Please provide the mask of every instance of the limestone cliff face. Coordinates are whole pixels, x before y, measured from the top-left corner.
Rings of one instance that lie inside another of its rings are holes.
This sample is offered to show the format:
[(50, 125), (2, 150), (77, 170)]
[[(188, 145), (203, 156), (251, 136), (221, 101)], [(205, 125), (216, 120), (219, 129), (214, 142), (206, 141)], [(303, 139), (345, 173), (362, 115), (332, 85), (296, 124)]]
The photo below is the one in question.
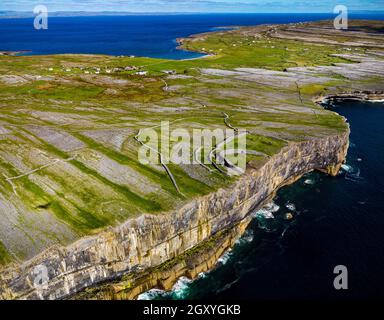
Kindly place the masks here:
[[(67, 247), (52, 248), (33, 259), (16, 268), (5, 270), (1, 273), (0, 286), (0, 297), (10, 299), (63, 299), (82, 291), (86, 288), (117, 279), (123, 275), (134, 275), (150, 269), (178, 256), (225, 230), (236, 230), (237, 234), (243, 232), (246, 225), (250, 220), (249, 213), (260, 206), (282, 186), (292, 182), (311, 170), (321, 170), (333, 175), (337, 173), (346, 156), (349, 138), (349, 130), (338, 135), (314, 139), (304, 142), (290, 144), (272, 157), (259, 169), (250, 169), (229, 189), (221, 189), (209, 195), (195, 199), (175, 212), (159, 215), (145, 215), (94, 236), (84, 238)], [(46, 267), (49, 280), (45, 285), (39, 285), (36, 276), (42, 269), (36, 265)], [(232, 240), (224, 244), (217, 240), (217, 245), (223, 248), (231, 246)], [(136, 295), (149, 286), (136, 290)], [(216, 250), (216, 254), (222, 253)]]

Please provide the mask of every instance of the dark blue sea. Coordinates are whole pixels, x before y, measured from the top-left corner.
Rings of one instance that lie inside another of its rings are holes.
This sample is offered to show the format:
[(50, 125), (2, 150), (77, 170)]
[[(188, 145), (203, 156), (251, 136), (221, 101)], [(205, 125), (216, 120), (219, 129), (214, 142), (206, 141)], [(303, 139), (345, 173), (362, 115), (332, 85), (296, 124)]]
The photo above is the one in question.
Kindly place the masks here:
[[(0, 19), (0, 51), (29, 51), (29, 54), (39, 55), (44, 54), (73, 53), (107, 54), (112, 55), (131, 55), (161, 58), (182, 59), (198, 57), (198, 53), (187, 52), (176, 49), (176, 38), (183, 37), (193, 34), (210, 31), (217, 27), (241, 25), (251, 25), (275, 23), (283, 23), (320, 20), (334, 18), (333, 14), (195, 14), (185, 15), (154, 15), (108, 16), (78, 17), (51, 17), (48, 21), (48, 30), (35, 30), (33, 26), (33, 18), (13, 19)], [(349, 16), (353, 18), (384, 19), (384, 14), (358, 14)]]
[[(351, 125), (351, 146), (348, 154), (347, 165), (338, 177), (332, 178), (320, 173), (310, 173), (296, 183), (282, 189), (274, 200), (276, 210), (271, 211), (273, 218), (266, 219), (265, 212), (255, 212), (253, 222), (235, 248), (222, 257), (213, 271), (202, 275), (196, 280), (180, 279), (172, 292), (166, 293), (154, 290), (141, 298), (166, 299), (197, 299), (201, 298), (220, 299), (230, 298), (247, 299), (329, 299), (384, 298), (384, 103), (363, 103), (347, 101), (332, 108), (346, 117)], [(248, 25), (319, 20), (333, 17), (325, 14), (248, 14), (206, 15), (133, 16), (115, 17), (80, 17), (50, 18), (48, 31), (33, 30), (32, 19), (0, 19), (0, 50), (18, 51), (27, 50), (32, 54), (87, 53), (146, 56), (162, 58), (182, 59), (196, 57), (195, 53), (176, 50), (175, 38), (212, 30), (217, 27), (239, 25)], [(345, 265), (348, 270), (348, 290), (335, 290), (333, 285), (334, 276), (333, 271), (336, 265)], [(352, 18), (383, 19), (384, 15), (356, 15)], [(294, 219), (287, 222), (283, 216), (288, 212), (293, 213)]]

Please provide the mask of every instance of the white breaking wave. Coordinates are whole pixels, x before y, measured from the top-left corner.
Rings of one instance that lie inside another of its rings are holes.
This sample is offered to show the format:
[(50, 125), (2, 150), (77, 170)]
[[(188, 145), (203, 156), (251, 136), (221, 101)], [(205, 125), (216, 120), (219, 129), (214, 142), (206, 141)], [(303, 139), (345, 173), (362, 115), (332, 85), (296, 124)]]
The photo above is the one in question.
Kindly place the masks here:
[(314, 185), (315, 184), (314, 180), (310, 179), (307, 179), (303, 182), (307, 185)]
[(218, 260), (217, 263), (219, 263), (223, 265), (227, 263), (231, 256), (232, 255), (231, 250), (229, 250), (223, 254)]
[(263, 207), (263, 208), (253, 213), (253, 217), (255, 218), (274, 219), (274, 217), (273, 213), (278, 212), (280, 208), (276, 203), (272, 202), (267, 204)]
[(353, 167), (349, 165), (345, 164), (343, 164), (342, 166), (341, 164), (341, 169), (344, 170), (344, 171), (349, 173), (353, 171)]
[[(183, 276), (179, 278), (170, 291), (166, 291), (158, 289), (152, 289), (144, 293), (140, 294), (137, 298), (137, 300), (153, 300), (156, 298), (169, 298), (172, 294), (175, 298), (179, 299), (183, 299), (186, 295), (187, 294), (189, 289), (189, 285), (194, 281), (184, 276)], [(198, 278), (203, 278), (207, 275), (203, 272), (198, 275)]]
[(241, 238), (236, 241), (236, 244), (243, 244), (252, 242), (254, 237), (253, 238), (253, 234), (252, 230), (247, 230)]
[(259, 210), (255, 213), (255, 217), (258, 218), (260, 217), (266, 219), (274, 219), (274, 216), (272, 212), (265, 209), (261, 209)]
[(286, 235), (285, 234), (287, 231), (289, 227), (289, 226), (290, 225), (286, 226), (281, 234), (281, 238), (282, 238)]
[(183, 276), (184, 277), (180, 277), (173, 287), (172, 290), (172, 292), (177, 298), (181, 299), (184, 297), (188, 290), (189, 285), (193, 280)]
[(289, 203), (286, 204), (286, 208), (292, 211), (296, 211), (296, 207), (295, 204), (287, 202)]
[(263, 209), (265, 209), (273, 213), (277, 212), (280, 208), (276, 203), (272, 202), (270, 203), (265, 205)]
[(158, 289), (152, 289), (148, 291), (141, 294), (137, 297), (137, 300), (152, 300), (157, 297), (161, 296), (166, 293), (165, 292), (165, 291)]

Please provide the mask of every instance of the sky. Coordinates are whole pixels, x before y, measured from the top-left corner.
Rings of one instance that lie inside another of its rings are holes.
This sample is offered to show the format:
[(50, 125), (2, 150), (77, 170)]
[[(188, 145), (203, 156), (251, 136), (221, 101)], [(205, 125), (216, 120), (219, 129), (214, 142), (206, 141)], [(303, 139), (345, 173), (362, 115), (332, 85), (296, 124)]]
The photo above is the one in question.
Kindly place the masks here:
[(282, 0), (103, 0), (0, 0), (0, 11), (32, 11), (36, 5), (46, 5), (49, 11), (87, 11), (91, 12), (96, 11), (146, 12), (234, 12), (274, 12), (278, 13), (287, 12), (333, 12), (334, 5), (341, 4), (347, 6), (350, 11), (384, 11), (384, 0)]

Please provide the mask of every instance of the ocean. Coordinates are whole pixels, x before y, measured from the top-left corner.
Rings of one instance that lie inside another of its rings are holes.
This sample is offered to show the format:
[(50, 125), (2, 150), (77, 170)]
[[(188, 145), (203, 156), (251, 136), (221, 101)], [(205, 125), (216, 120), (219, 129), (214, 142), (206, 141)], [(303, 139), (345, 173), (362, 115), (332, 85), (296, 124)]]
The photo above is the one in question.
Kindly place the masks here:
[[(315, 299), (384, 298), (384, 139), (384, 104), (346, 101), (331, 108), (345, 116), (351, 126), (351, 145), (343, 172), (335, 179), (319, 173), (311, 173), (292, 185), (284, 188), (278, 192), (271, 218), (271, 212), (255, 212), (255, 217), (246, 232), (234, 249), (221, 258), (215, 269), (192, 282), (184, 278), (180, 279), (172, 292), (151, 291), (140, 298), (163, 299), (223, 299), (227, 298), (246, 299)], [(86, 53), (118, 55), (131, 55), (175, 59), (195, 58), (198, 54), (176, 49), (176, 38), (213, 30), (217, 27), (320, 20), (334, 17), (326, 14), (206, 14), (202, 15), (111, 16), (50, 18), (48, 31), (34, 31), (32, 19), (0, 19), (0, 51), (27, 51), (31, 54)], [(335, 290), (333, 286), (333, 270), (336, 265), (344, 265), (348, 268), (349, 290)], [(384, 15), (355, 15), (351, 18), (384, 19)], [(294, 219), (290, 221), (283, 219), (286, 212), (293, 212)]]
[[(284, 23), (320, 20), (334, 18), (334, 14), (186, 14), (182, 15), (142, 15), (120, 16), (60, 17), (51, 17), (48, 21), (48, 30), (35, 30), (33, 26), (33, 18), (13, 19), (0, 19), (0, 51), (29, 51), (28, 54), (40, 55), (45, 54), (71, 53), (145, 56), (147, 57), (177, 59), (185, 59), (199, 57), (199, 53), (188, 52), (176, 49), (177, 45), (176, 40), (177, 38), (214, 30), (217, 27), (243, 25), (241, 26), (276, 23)], [(351, 18), (384, 19), (384, 14), (359, 14), (349, 16)]]

